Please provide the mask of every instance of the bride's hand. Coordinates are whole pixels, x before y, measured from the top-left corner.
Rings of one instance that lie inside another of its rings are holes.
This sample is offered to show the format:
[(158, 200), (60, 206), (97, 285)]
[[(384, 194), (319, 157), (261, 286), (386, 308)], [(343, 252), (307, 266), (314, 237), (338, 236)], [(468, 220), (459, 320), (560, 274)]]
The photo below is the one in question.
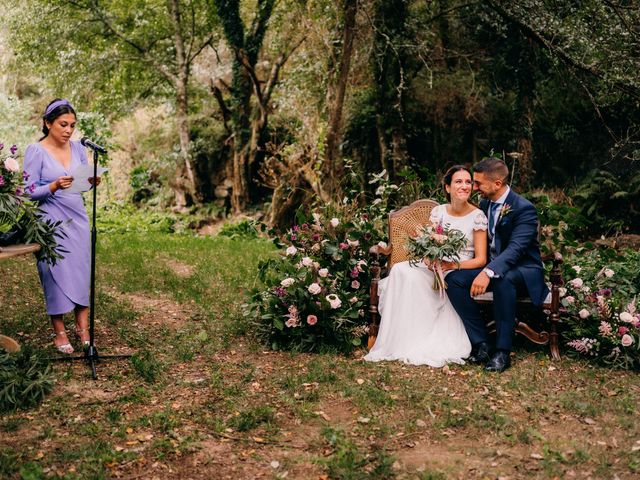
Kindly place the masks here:
[(459, 264), (455, 262), (445, 261), (442, 262), (442, 267), (443, 271), (454, 270), (458, 270), (459, 268)]

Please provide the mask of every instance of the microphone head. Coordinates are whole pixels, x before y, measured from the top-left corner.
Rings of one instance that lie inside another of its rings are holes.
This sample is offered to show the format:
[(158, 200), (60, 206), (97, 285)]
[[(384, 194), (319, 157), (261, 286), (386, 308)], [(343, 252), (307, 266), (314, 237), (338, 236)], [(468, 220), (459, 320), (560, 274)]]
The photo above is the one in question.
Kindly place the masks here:
[(80, 142), (83, 146), (87, 147), (86, 142), (90, 140), (86, 137), (82, 137), (84, 138), (81, 138)]

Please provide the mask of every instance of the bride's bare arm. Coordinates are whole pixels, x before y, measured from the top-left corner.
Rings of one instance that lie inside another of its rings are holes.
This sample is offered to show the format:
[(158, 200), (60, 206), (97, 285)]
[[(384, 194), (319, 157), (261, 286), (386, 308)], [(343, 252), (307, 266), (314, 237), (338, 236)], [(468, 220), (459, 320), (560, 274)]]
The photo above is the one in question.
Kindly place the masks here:
[(486, 231), (482, 230), (474, 230), (473, 234), (474, 244), (474, 258), (462, 261), (459, 265), (454, 262), (447, 262), (443, 263), (443, 267), (445, 270), (458, 269), (476, 269), (484, 267), (487, 262), (487, 254), (488, 244)]

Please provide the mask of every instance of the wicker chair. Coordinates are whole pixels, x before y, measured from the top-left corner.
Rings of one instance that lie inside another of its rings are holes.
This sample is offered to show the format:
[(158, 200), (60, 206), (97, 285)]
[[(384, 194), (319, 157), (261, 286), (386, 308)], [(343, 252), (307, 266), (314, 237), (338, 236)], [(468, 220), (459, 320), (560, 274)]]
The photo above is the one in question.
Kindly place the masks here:
[[(376, 246), (372, 247), (370, 265), (371, 274), (370, 297), (370, 319), (368, 348), (371, 349), (377, 336), (380, 318), (378, 311), (378, 284), (381, 278), (381, 256), (387, 257), (385, 271), (390, 271), (394, 264), (409, 259), (404, 246), (409, 236), (415, 233), (417, 227), (428, 223), (431, 211), (438, 204), (435, 200), (424, 199), (389, 214), (389, 245), (385, 247)], [(543, 259), (552, 261), (552, 268), (549, 275), (550, 292), (542, 307), (542, 311), (534, 308), (529, 298), (518, 299), (516, 332), (536, 344), (549, 345), (551, 357), (557, 361), (560, 357), (558, 343), (558, 326), (560, 315), (559, 289), (563, 284), (560, 267), (563, 258), (558, 254), (553, 254)], [(495, 333), (495, 326), (491, 316), (492, 292), (488, 292), (476, 298), (486, 319), (490, 333)]]

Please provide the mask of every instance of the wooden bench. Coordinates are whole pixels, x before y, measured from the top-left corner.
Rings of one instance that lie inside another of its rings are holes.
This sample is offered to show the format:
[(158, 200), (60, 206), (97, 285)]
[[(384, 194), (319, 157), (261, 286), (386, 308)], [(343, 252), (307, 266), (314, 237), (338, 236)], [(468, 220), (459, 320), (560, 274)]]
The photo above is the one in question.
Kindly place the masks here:
[[(378, 284), (381, 278), (381, 256), (387, 257), (385, 271), (390, 271), (394, 264), (409, 259), (404, 246), (409, 236), (413, 234), (418, 226), (428, 224), (431, 210), (438, 205), (436, 201), (424, 198), (389, 214), (389, 243), (388, 247), (374, 246), (371, 250), (370, 269), (371, 275), (369, 315), (370, 319), (368, 348), (371, 349), (376, 338), (380, 319), (378, 311)], [(549, 275), (550, 292), (541, 309), (534, 308), (529, 297), (518, 299), (515, 331), (537, 345), (549, 345), (551, 357), (556, 360), (560, 359), (558, 329), (560, 305), (559, 289), (563, 284), (561, 272), (562, 257), (558, 254), (553, 254), (542, 259), (553, 263)], [(486, 319), (490, 333), (495, 333), (495, 326), (491, 316), (491, 305), (493, 301), (493, 292), (488, 292), (476, 298)]]

